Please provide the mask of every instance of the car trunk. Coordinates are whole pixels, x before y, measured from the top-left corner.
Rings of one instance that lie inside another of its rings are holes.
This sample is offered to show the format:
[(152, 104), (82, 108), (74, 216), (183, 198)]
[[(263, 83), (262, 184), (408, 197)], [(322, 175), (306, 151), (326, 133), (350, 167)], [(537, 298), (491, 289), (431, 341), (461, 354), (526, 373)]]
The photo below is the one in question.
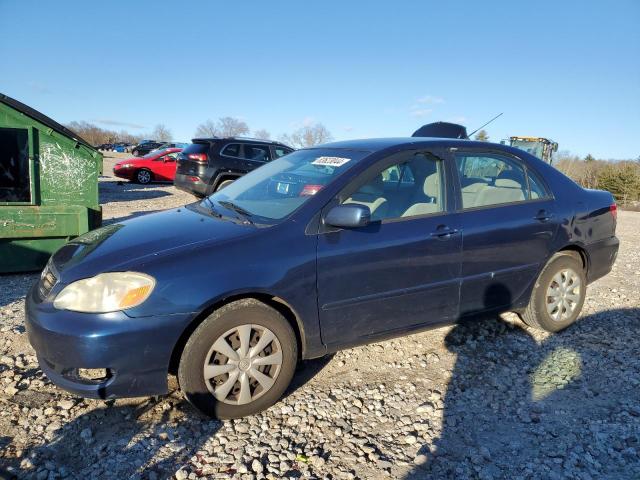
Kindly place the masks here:
[(210, 157), (210, 153), (215, 142), (211, 141), (194, 141), (181, 152), (178, 157), (177, 174), (191, 175), (198, 176), (202, 175), (207, 167)]

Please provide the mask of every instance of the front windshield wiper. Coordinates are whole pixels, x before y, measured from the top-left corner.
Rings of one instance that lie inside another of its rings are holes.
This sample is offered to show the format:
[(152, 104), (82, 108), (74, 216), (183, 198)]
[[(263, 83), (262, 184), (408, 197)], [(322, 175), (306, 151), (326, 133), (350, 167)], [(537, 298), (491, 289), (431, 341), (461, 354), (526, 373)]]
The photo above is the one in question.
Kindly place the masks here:
[(254, 223), (251, 218), (253, 214), (245, 209), (229, 201), (222, 201), (218, 200), (218, 203), (224, 207), (233, 211), (242, 216), (249, 223), (253, 225)]
[(222, 214), (216, 210), (213, 202), (209, 197), (205, 197), (202, 202), (207, 202), (208, 204), (209, 209), (212, 215), (218, 218), (223, 218)]

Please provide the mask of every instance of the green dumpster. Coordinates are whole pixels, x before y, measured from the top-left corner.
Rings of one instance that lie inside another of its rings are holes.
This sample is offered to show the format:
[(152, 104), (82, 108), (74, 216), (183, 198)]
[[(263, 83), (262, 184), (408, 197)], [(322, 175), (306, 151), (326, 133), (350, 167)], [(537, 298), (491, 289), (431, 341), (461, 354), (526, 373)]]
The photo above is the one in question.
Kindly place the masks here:
[(102, 155), (90, 145), (71, 131), (43, 114), (7, 96), (0, 94), (0, 273), (40, 270), (55, 250), (70, 239), (101, 225), (101, 211), (98, 194), (98, 177), (102, 171)]

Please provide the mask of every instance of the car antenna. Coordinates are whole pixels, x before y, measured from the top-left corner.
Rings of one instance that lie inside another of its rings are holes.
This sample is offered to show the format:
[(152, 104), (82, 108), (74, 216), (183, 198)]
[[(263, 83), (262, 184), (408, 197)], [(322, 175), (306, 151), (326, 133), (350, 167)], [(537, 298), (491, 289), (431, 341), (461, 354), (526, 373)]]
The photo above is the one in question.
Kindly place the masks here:
[(503, 115), (503, 111), (502, 113), (500, 113), (484, 124), (475, 130), (467, 136), (469, 138), (474, 134), (486, 126), (491, 123), (502, 115)]

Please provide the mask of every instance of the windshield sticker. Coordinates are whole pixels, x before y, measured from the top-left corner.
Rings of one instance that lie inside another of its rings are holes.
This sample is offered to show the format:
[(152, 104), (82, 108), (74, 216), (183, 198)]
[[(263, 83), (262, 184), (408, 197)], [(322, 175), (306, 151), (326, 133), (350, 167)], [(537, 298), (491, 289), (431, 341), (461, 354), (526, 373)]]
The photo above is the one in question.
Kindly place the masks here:
[(351, 160), (350, 158), (335, 157), (329, 156), (320, 156), (310, 164), (317, 165), (335, 167), (339, 167), (345, 164)]

